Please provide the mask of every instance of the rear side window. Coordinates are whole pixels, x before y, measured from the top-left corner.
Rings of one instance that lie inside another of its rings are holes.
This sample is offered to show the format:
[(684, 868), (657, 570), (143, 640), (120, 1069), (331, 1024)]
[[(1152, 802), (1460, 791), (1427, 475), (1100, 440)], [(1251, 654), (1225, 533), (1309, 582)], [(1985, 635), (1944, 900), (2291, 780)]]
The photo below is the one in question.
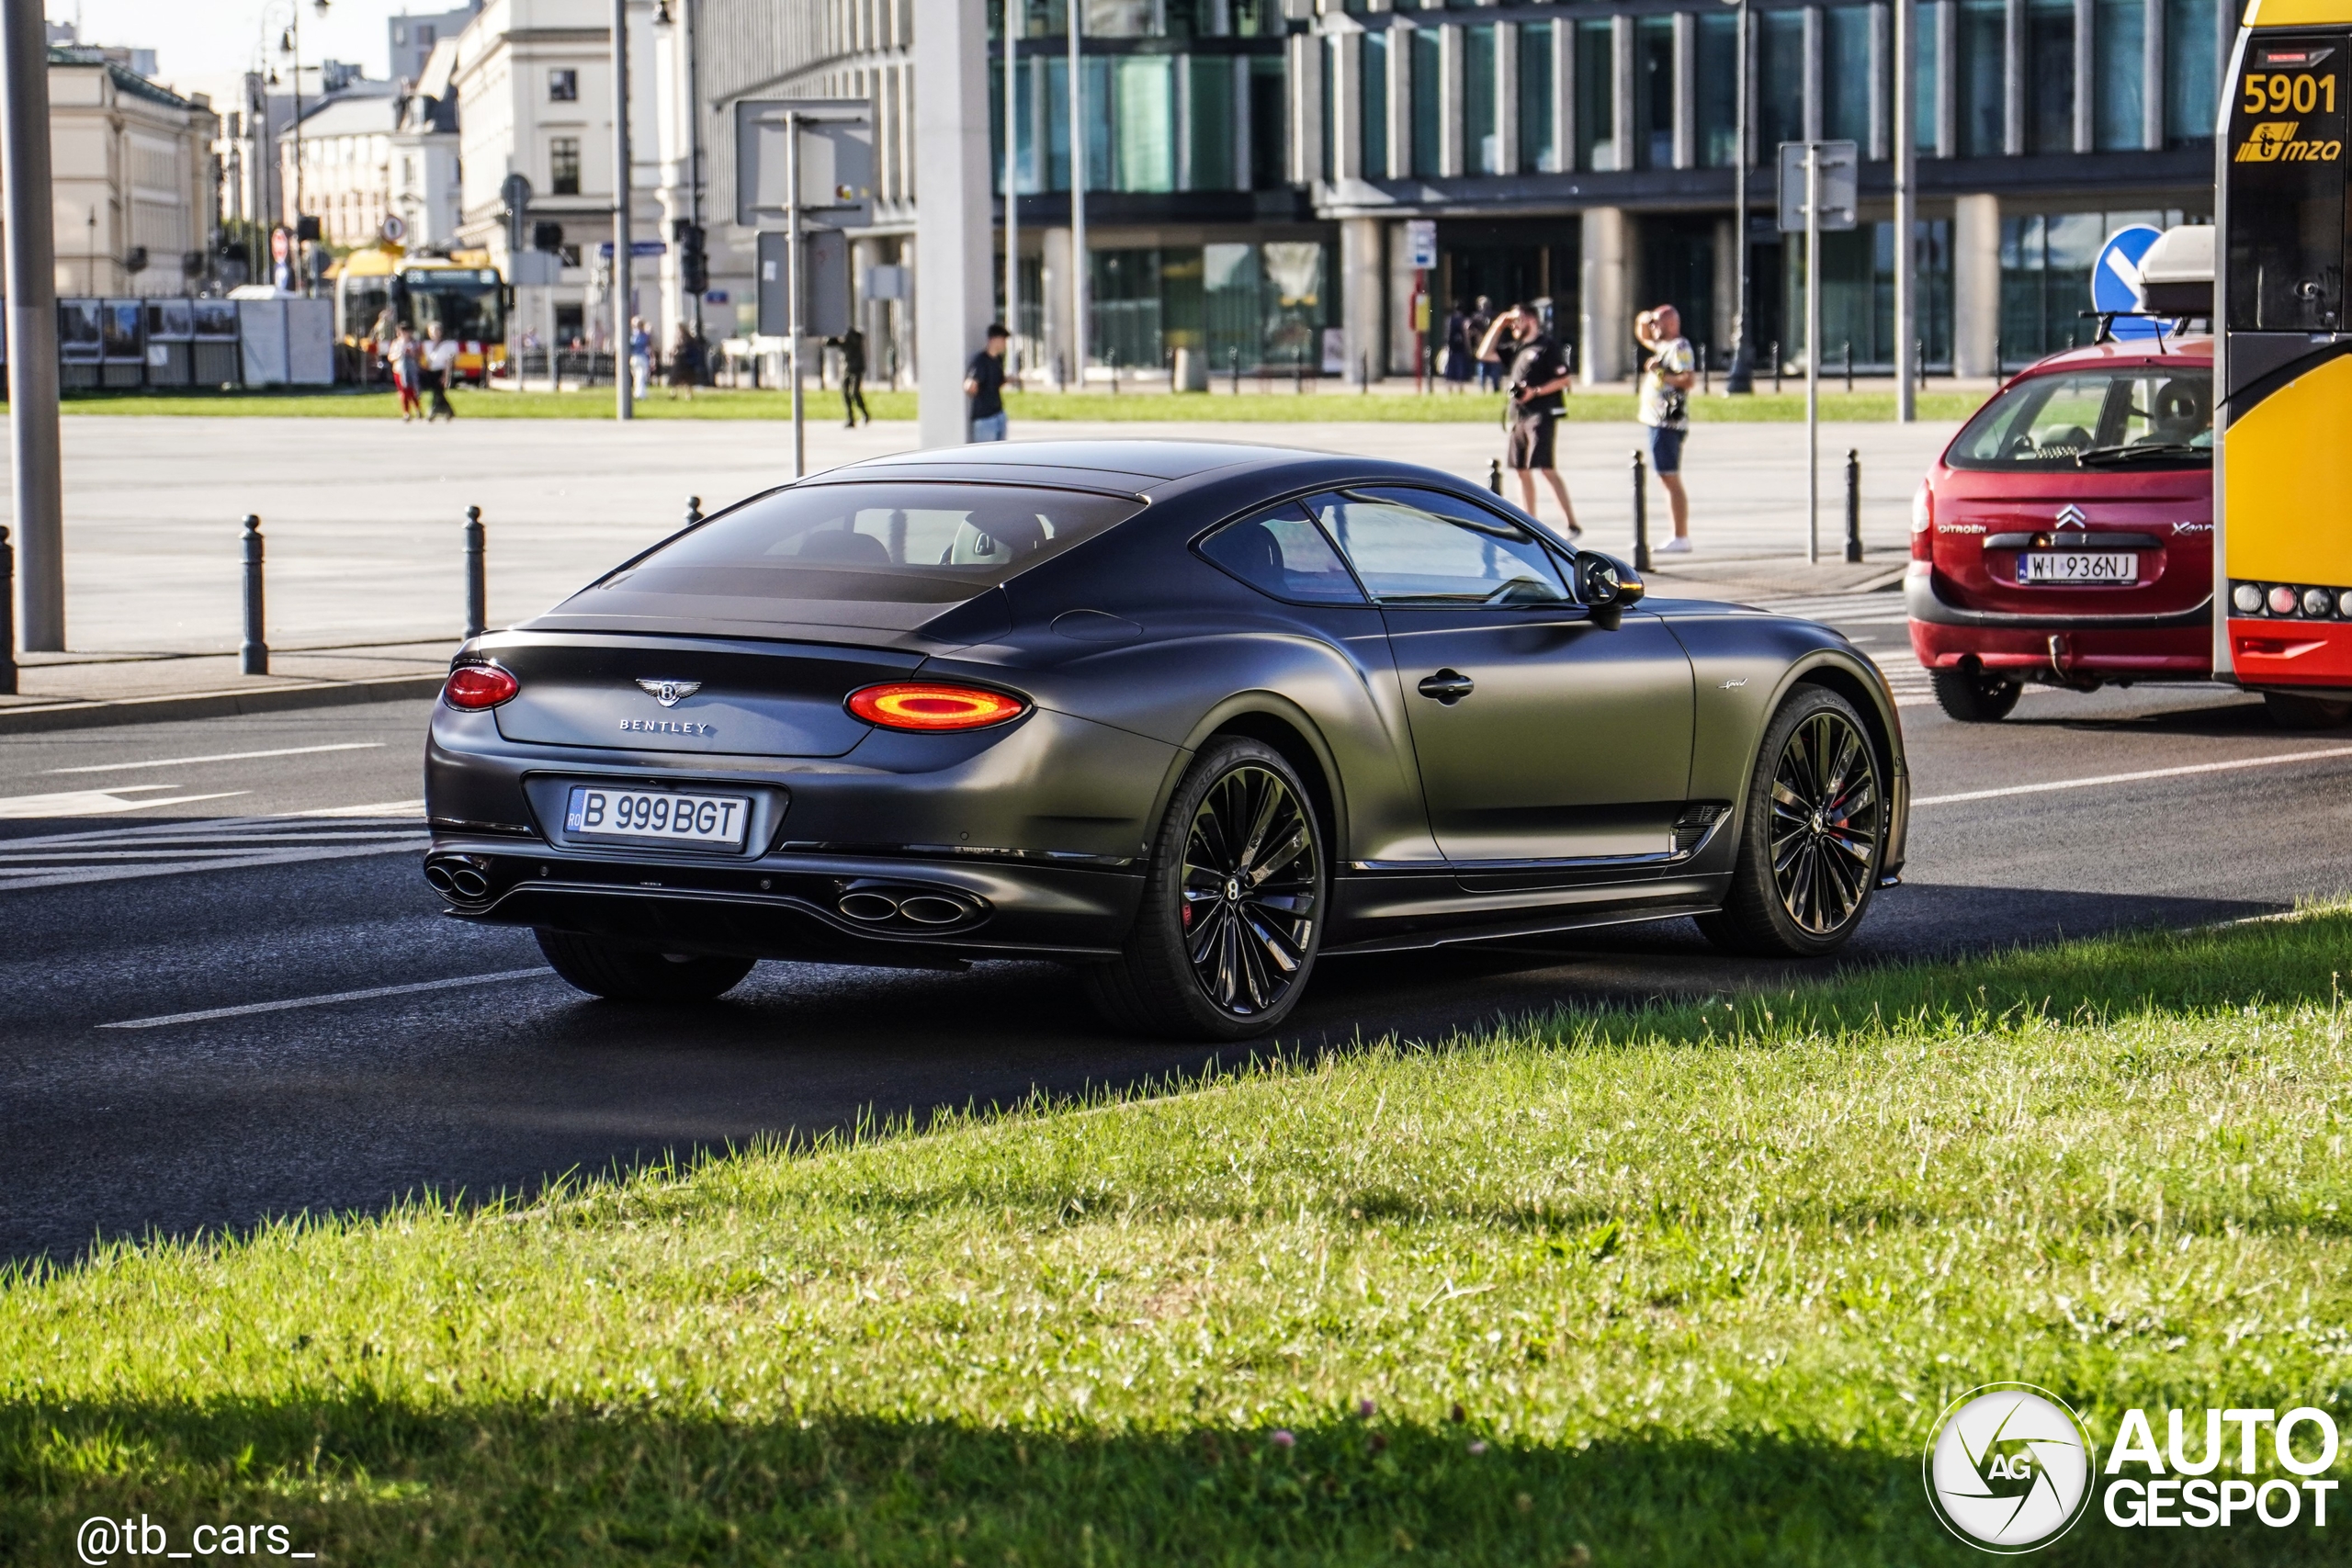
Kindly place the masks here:
[(1348, 558), (1373, 596), (1385, 604), (1498, 605), (1571, 602), (1555, 559), (1542, 544), (1515, 525), (1453, 497), (1408, 489), (1379, 488), (1340, 491), (1313, 497), (1308, 508)]
[(1299, 507), (1291, 503), (1227, 525), (1200, 542), (1200, 553), (1240, 580), (1274, 597), (1310, 604), (1364, 604), (1363, 592), (1321, 532)]
[(796, 487), (756, 499), (677, 537), (598, 587), (630, 592), (787, 601), (856, 601), (914, 604), (959, 604), (1137, 513), (1145, 503), (1134, 498), (1035, 488), (962, 483), (899, 482)]
[(2149, 468), (2190, 468), (2210, 465), (2212, 439), (2211, 372), (2153, 367), (2133, 367), (2031, 377), (2010, 387), (1977, 413), (1953, 443), (1945, 458), (1952, 468), (1990, 471), (2046, 472), (2104, 467)]

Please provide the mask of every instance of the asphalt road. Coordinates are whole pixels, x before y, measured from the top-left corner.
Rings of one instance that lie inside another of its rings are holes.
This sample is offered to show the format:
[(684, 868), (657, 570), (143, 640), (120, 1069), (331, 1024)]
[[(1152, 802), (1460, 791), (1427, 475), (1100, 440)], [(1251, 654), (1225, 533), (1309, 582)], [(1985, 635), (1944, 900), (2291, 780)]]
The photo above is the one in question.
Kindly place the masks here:
[[(1204, 1050), (1109, 1037), (1058, 969), (991, 964), (950, 976), (763, 964), (737, 993), (707, 1009), (633, 1009), (581, 998), (546, 971), (528, 935), (450, 922), (416, 874), (418, 764), (425, 703), (8, 738), (0, 750), (0, 1144), (10, 1158), (0, 1197), (0, 1258), (76, 1256), (94, 1237), (233, 1228), (299, 1211), (368, 1210), (423, 1190), (479, 1195), (771, 1134), (821, 1131), (859, 1118), (1121, 1086), (1206, 1065)], [(1918, 801), (1905, 885), (1883, 895), (1849, 953), (1865, 963), (2151, 924), (2185, 925), (2268, 912), (2352, 887), (2352, 730), (2291, 736), (2271, 728), (2257, 702), (2211, 688), (2173, 687), (2100, 694), (2031, 694), (2002, 726), (1958, 727), (1935, 710), (1906, 655), (1898, 605), (1835, 613), (1897, 672)], [(1285, 1037), (1314, 1047), (1395, 1032), (1420, 1037), (1503, 1016), (1771, 979), (1793, 970), (1717, 958), (1684, 921), (1552, 942), (1324, 964)], [(220, 1010), (226, 1016), (107, 1027)]]

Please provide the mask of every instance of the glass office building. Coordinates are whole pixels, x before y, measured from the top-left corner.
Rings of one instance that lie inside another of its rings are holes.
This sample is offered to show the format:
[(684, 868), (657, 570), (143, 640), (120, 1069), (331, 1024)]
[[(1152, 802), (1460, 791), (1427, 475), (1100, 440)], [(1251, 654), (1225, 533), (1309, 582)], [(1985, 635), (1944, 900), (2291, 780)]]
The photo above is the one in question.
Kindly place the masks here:
[[(1073, 156), (1082, 158), (1088, 197), (1092, 358), (1157, 367), (1181, 347), (1204, 351), (1214, 369), (1334, 366), (1400, 374), (1429, 356), (1412, 324), (1415, 290), (1427, 289), (1439, 321), (1455, 299), (1544, 299), (1596, 375), (1623, 373), (1634, 310), (1670, 299), (1719, 365), (1727, 354), (1734, 301), (1733, 165), (1744, 155), (1750, 168), (1751, 342), (1802, 363), (1802, 246), (1784, 243), (1773, 222), (1776, 144), (1808, 138), (1853, 140), (1863, 156), (1861, 226), (1824, 243), (1824, 363), (1883, 368), (1894, 360), (1892, 152), (1898, 133), (1917, 147), (1919, 330), (1931, 367), (1981, 374), (2063, 346), (2084, 327), (2088, 256), (2123, 221), (2194, 220), (2211, 211), (2214, 93), (2232, 16), (2214, 0), (1936, 0), (1917, 5), (1912, 123), (1894, 125), (1892, 5), (1752, 2), (1745, 57), (1733, 6), (1651, 0), (1527, 4), (1388, 0), (1076, 0), (1082, 7), (1080, 148), (1071, 146), (1065, 0), (992, 0), (999, 51), (1009, 4), (1017, 54), (1009, 104), (1001, 51), (990, 63), (998, 150), (1013, 137), (1024, 266), (1023, 329), (1045, 355), (1067, 341), (1069, 192)], [(1436, 220), (1440, 265), (1421, 277), (1405, 266), (1405, 222)], [(1753, 96), (1745, 148), (1736, 110), (1742, 72)]]

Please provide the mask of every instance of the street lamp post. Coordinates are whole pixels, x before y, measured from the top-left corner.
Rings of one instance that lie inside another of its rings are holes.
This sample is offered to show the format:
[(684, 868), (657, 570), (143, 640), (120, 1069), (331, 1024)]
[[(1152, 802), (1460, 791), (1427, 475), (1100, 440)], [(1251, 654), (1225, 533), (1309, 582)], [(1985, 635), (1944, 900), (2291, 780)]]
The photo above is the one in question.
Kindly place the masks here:
[(611, 68), (613, 83), (615, 196), (613, 228), (612, 310), (616, 420), (628, 421), (633, 418), (633, 389), (631, 381), (632, 288), (631, 181), (627, 44), (627, 0), (613, 0), (611, 14)]
[[(302, 115), (300, 29), (301, 0), (295, 0), (289, 10), (289, 23), (280, 40), (280, 51), (290, 56), (292, 67), (293, 118), (290, 125), (294, 167), (294, 204), (297, 232), (292, 254), (302, 294), (307, 298), (312, 291), (308, 254), (300, 248), (300, 227), (306, 201), (301, 131)], [(330, 0), (311, 0), (317, 14), (323, 18), (330, 10)]]
[(1732, 333), (1732, 355), (1724, 384), (1727, 395), (1747, 394), (1753, 391), (1753, 358), (1747, 334), (1749, 288), (1748, 184), (1751, 94), (1750, 14), (1748, 0), (1726, 0), (1736, 6), (1735, 232), (1733, 242), (1736, 276)]

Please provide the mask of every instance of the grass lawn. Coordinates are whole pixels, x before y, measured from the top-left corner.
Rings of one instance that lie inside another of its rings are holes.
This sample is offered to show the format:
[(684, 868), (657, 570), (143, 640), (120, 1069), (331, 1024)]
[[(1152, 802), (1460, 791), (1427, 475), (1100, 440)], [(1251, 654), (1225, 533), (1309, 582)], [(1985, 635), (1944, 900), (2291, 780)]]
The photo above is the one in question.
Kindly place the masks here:
[[(1487, 1035), (1249, 1066), (1148, 1097), (955, 1118), (794, 1150), (761, 1149), (489, 1210), (418, 1204), (379, 1218), (284, 1225), (233, 1242), (122, 1247), (0, 1283), (0, 1561), (69, 1562), (74, 1522), (95, 1513), (198, 1523), (276, 1521), (324, 1563), (1058, 1563), (1956, 1564), (1984, 1561), (1936, 1525), (1921, 1495), (1921, 1441), (1946, 1400), (1978, 1382), (2019, 1378), (2056, 1390), (2109, 1441), (2125, 1408), (2188, 1406), (2352, 1409), (2351, 1056), (2339, 976), (2352, 949), (2352, 906), (2280, 920), (1868, 974), (1771, 997), (1525, 1024)], [(2352, 1497), (2339, 1492), (2327, 1529), (2120, 1531), (2094, 1515), (2048, 1555), (2052, 1563), (2340, 1562)]]
[[(1006, 398), (1013, 422), (1090, 421), (1297, 423), (1363, 422), (1498, 423), (1501, 407), (1499, 396), (1245, 392), (1238, 396), (1017, 392)], [(83, 393), (67, 395), (62, 407), (69, 414), (209, 414), (394, 419), (396, 400), (389, 391), (321, 390), (219, 393)], [(462, 418), (611, 418), (614, 396), (608, 389), (560, 393), (455, 390), (451, 400)], [(636, 406), (642, 418), (788, 420), (789, 394), (772, 390), (705, 389), (690, 400), (673, 398), (660, 387)], [(1698, 422), (1803, 422), (1802, 391), (1692, 399), (1691, 416)], [(1895, 397), (1890, 392), (1824, 392), (1821, 416), (1831, 421), (1892, 421)], [(1606, 393), (1571, 396), (1564, 417), (1572, 422), (1633, 422), (1633, 396)], [(1928, 392), (1917, 400), (1922, 420), (1957, 420), (1972, 413), (1984, 400), (1975, 393)], [(913, 420), (917, 412), (913, 391), (868, 392), (867, 402), (877, 420)], [(808, 419), (820, 423), (840, 418), (839, 392), (810, 387), (803, 398)]]

